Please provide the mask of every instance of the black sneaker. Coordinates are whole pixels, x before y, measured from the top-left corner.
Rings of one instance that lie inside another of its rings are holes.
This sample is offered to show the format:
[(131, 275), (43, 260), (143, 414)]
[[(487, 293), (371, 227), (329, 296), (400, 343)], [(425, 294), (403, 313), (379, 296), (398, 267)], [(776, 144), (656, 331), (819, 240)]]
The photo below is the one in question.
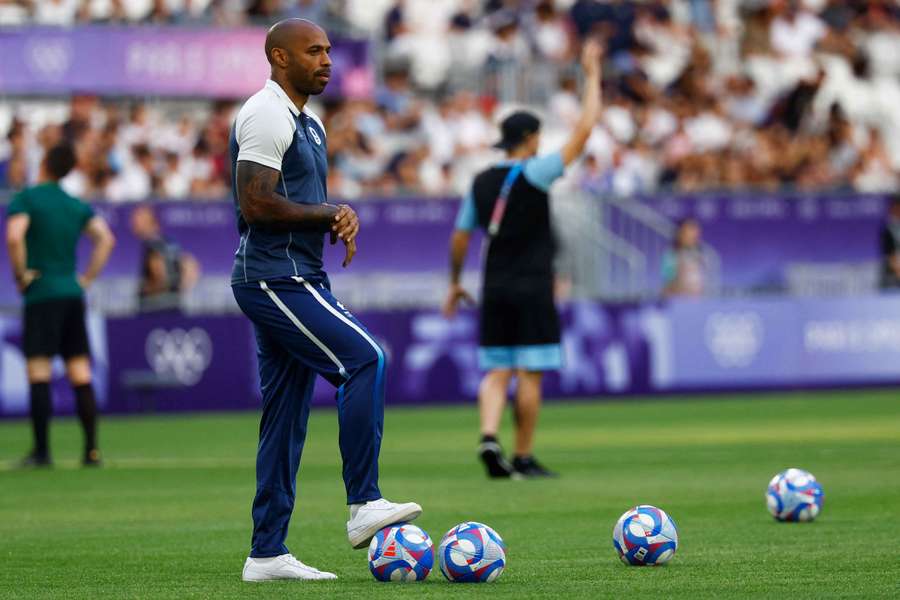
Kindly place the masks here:
[(18, 468), (26, 469), (39, 468), (45, 468), (52, 467), (52, 461), (48, 455), (39, 455), (37, 452), (33, 451), (18, 462)]
[(83, 459), (82, 463), (84, 467), (98, 467), (102, 465), (102, 461), (101, 456), (99, 450), (95, 449), (90, 449), (92, 450), (87, 451)]
[(484, 441), (479, 446), (479, 456), (487, 470), (487, 474), (489, 478), (511, 478), (514, 474), (514, 470), (512, 466), (503, 456), (501, 447), (497, 442), (491, 441)]
[(513, 467), (514, 471), (524, 477), (534, 478), (543, 477), (552, 478), (559, 477), (557, 473), (549, 470), (538, 462), (533, 456), (521, 457), (516, 456), (513, 461)]

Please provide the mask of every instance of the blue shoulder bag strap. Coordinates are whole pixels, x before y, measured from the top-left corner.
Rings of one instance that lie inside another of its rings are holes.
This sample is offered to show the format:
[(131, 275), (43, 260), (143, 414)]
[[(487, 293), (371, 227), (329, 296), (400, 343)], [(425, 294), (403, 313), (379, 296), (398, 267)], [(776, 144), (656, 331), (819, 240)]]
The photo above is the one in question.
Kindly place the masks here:
[(511, 189), (515, 181), (523, 169), (523, 163), (516, 163), (511, 168), (507, 174), (493, 210), (488, 228), (488, 235), (492, 238), (497, 235), (505, 213)]

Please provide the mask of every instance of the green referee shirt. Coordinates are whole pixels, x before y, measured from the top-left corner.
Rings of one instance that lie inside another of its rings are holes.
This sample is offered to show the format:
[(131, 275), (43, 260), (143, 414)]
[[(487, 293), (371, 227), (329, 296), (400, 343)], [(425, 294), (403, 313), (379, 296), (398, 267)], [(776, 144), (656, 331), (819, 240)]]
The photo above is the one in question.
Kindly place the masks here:
[(88, 222), (94, 215), (93, 209), (87, 204), (63, 191), (57, 183), (45, 183), (23, 190), (14, 196), (8, 208), (7, 215), (28, 214), (30, 221), (26, 236), (27, 268), (37, 271), (41, 274), (25, 291), (25, 303), (29, 304), (56, 299), (79, 297), (84, 293), (76, 277), (76, 246), (83, 230)]

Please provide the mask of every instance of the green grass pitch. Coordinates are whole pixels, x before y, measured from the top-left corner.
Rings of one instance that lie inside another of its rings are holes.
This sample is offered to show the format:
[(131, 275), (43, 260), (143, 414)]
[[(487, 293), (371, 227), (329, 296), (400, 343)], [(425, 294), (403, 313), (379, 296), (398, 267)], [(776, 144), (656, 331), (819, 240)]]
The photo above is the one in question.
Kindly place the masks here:
[[(334, 411), (313, 411), (299, 482), (298, 500), (288, 545), (302, 561), (338, 573), (337, 582), (243, 584), (239, 574), (248, 549), (257, 414), (225, 414), (105, 419), (100, 433), (108, 465), (101, 470), (83, 470), (75, 465), (81, 438), (74, 420), (56, 420), (51, 432), (57, 468), (34, 473), (0, 469), (0, 597), (5, 598), (448, 598), (574, 598), (900, 597), (900, 391), (871, 391), (689, 400), (619, 401), (611, 403), (547, 403), (538, 437), (538, 456), (564, 475), (557, 481), (487, 482), (475, 457), (477, 418), (473, 406), (388, 410), (381, 465), (383, 491), (389, 499), (419, 501), (426, 511), (418, 522), (437, 543), (445, 530), (464, 520), (480, 520), (494, 527), (508, 543), (508, 568), (492, 585), (449, 584), (436, 568), (423, 584), (378, 584), (368, 572), (365, 551), (352, 551), (347, 543)], [(620, 514), (636, 503), (655, 504), (670, 513), (679, 525), (680, 547), (671, 564), (657, 568), (626, 567), (618, 561), (611, 544), (611, 529)], [(825, 489), (825, 508), (812, 524), (777, 524), (766, 512), (763, 490), (772, 475), (789, 466), (805, 467), (816, 475)], [(0, 424), (0, 463), (18, 458), (29, 444), (26, 422)]]

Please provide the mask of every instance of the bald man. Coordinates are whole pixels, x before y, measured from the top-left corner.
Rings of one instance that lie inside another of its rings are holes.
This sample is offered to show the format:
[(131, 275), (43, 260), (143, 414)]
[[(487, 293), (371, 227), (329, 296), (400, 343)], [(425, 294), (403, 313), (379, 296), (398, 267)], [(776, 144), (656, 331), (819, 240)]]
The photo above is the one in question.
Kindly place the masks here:
[(307, 566), (290, 554), (285, 543), (296, 494), (296, 478), (306, 433), (310, 402), (317, 373), (335, 386), (340, 429), (339, 440), (350, 519), (347, 523), (348, 538), (353, 548), (365, 548), (380, 529), (394, 523), (413, 520), (421, 514), (421, 507), (414, 503), (396, 504), (383, 499), (378, 484), (378, 462), (383, 425), (385, 358), (383, 350), (366, 328), (332, 295), (322, 259), (325, 234), (333, 245), (340, 239), (345, 249), (343, 267), (349, 266), (356, 251), (357, 216), (351, 207), (328, 203), (326, 134), (321, 120), (305, 106), (310, 96), (322, 93), (331, 77), (330, 42), (324, 30), (307, 20), (291, 19), (277, 23), (268, 33), (265, 49), (272, 73), (264, 88), (247, 100), (237, 115), (230, 141), (239, 240), (231, 280), (234, 297), (255, 328), (263, 403), (256, 468), (257, 488), (252, 510), (254, 524), (251, 549), (243, 570), (244, 581), (336, 579), (335, 575)]

